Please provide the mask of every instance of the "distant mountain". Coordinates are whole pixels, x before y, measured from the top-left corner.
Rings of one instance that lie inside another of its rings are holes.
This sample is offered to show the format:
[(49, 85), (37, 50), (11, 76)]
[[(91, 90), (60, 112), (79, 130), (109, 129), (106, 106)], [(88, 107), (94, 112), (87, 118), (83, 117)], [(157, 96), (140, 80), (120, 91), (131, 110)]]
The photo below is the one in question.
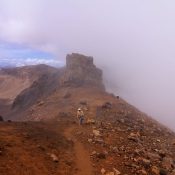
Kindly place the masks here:
[[(0, 100), (2, 100), (6, 102), (7, 103), (1, 103), (5, 105), (8, 104), (12, 104), (14, 100), (23, 90), (28, 88), (43, 75), (46, 74), (46, 75), (53, 72), (57, 71), (57, 69), (46, 65), (37, 65), (33, 66), (27, 66), (15, 68), (1, 68), (0, 71)], [(3, 109), (4, 112), (3, 108), (0, 108), (0, 113)], [(4, 113), (5, 112), (1, 113), (4, 114)]]

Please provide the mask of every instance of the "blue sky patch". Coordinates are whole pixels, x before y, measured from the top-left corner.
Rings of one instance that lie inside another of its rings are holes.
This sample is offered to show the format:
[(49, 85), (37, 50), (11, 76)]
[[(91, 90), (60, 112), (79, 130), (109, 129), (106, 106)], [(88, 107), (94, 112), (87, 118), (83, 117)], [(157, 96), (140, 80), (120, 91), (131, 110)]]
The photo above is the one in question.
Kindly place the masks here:
[(12, 67), (16, 66), (16, 67), (28, 65), (45, 64), (50, 65), (55, 67), (59, 67), (62, 66), (62, 62), (55, 58), (53, 54), (46, 52), (34, 49), (21, 45), (13, 43), (9, 43), (1, 41), (0, 42), (0, 67)]

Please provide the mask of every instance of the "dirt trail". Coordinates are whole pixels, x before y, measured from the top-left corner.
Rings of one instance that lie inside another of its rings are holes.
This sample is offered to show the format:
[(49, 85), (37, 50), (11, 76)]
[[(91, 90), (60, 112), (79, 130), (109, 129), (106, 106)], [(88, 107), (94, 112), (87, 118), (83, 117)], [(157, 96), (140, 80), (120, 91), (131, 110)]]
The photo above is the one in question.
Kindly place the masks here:
[(93, 169), (91, 164), (88, 152), (87, 152), (82, 143), (77, 140), (73, 135), (72, 132), (74, 129), (74, 127), (69, 127), (71, 128), (67, 128), (64, 133), (65, 137), (69, 139), (72, 139), (74, 143), (74, 149), (76, 157), (76, 160), (75, 160), (78, 170), (76, 174), (77, 175), (92, 175), (93, 173), (92, 174)]

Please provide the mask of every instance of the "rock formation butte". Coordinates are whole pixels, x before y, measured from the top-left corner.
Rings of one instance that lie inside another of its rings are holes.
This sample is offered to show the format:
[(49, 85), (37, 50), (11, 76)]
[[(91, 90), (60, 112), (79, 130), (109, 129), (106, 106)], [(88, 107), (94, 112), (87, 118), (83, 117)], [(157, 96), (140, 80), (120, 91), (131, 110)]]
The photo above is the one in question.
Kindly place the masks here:
[(67, 55), (66, 60), (66, 67), (63, 74), (62, 81), (63, 85), (67, 85), (68, 86), (72, 85), (77, 86), (84, 86), (82, 85), (91, 86), (95, 86), (100, 88), (104, 88), (104, 86), (102, 82), (102, 71), (96, 67), (93, 63), (93, 57), (86, 57), (86, 56), (74, 53), (70, 55)]

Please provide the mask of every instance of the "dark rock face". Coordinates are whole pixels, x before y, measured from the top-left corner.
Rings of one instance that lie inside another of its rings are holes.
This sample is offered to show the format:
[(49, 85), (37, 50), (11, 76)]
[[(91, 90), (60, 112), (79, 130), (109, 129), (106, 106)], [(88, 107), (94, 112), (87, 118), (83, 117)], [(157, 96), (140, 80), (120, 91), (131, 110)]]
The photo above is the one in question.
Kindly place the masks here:
[(40, 98), (45, 97), (46, 97), (52, 93), (59, 85), (58, 79), (60, 75), (59, 71), (54, 73), (52, 73), (45, 75), (47, 74), (42, 75), (37, 81), (34, 81), (32, 85), (28, 88), (22, 91), (15, 99), (12, 105), (12, 109), (21, 108), (25, 109), (25, 108), (30, 106), (37, 102)]
[(66, 68), (63, 76), (61, 80), (62, 85), (65, 86), (69, 86), (73, 85), (76, 86), (80, 86), (84, 85), (95, 86), (104, 89), (104, 86), (102, 80), (102, 71), (96, 67), (93, 63), (93, 57), (90, 57), (75, 53), (70, 54), (72, 55), (67, 55), (66, 60)]

